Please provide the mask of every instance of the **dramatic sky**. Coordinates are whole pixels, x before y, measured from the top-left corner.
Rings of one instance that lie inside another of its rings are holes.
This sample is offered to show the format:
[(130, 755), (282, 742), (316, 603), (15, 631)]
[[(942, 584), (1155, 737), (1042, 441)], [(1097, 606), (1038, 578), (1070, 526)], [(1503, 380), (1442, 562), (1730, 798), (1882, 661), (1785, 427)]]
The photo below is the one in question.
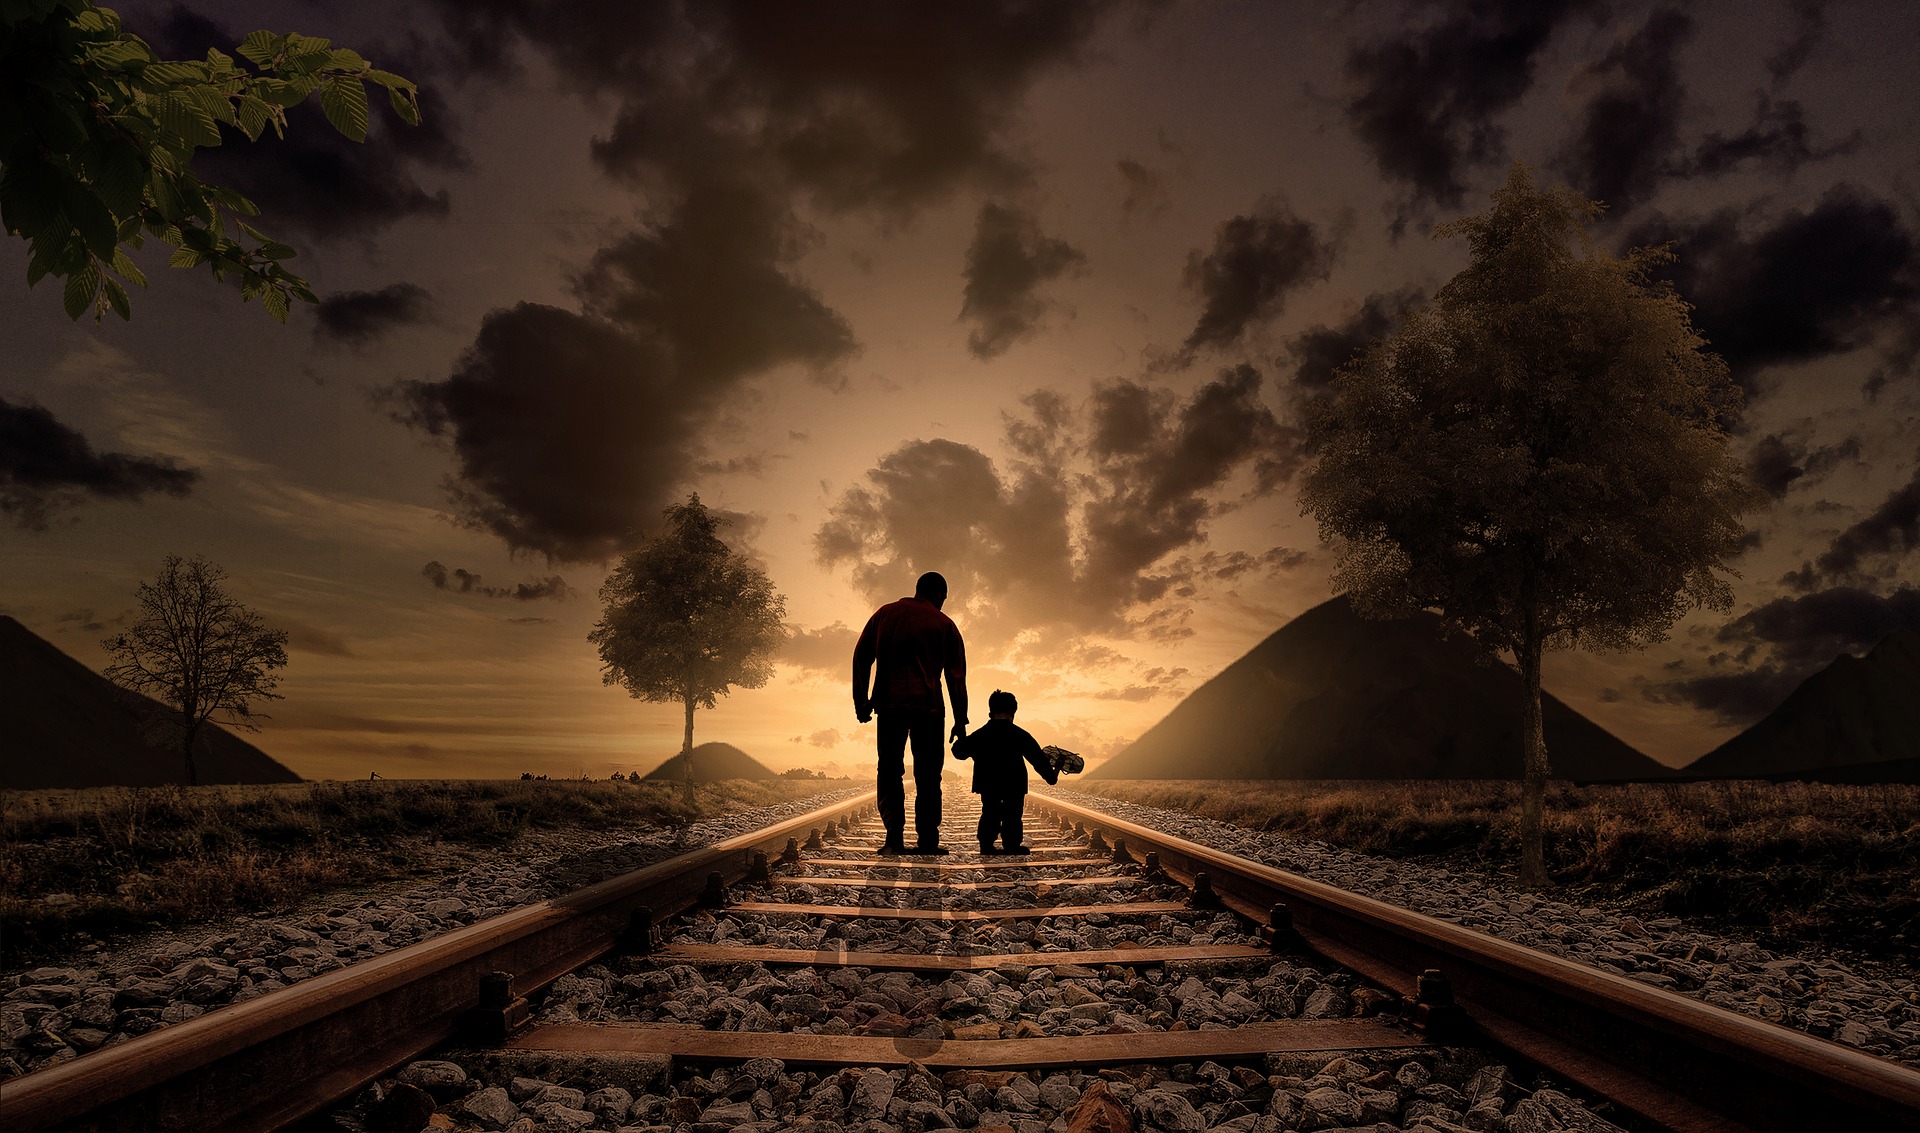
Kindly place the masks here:
[(870, 768), (871, 729), (853, 721), (844, 675), (854, 633), (876, 603), (905, 594), (921, 569), (947, 573), (977, 695), (1012, 688), (1035, 734), (1099, 758), (1143, 731), (1197, 684), (1329, 593), (1330, 556), (1298, 509), (1299, 407), (1343, 361), (1464, 266), (1460, 242), (1431, 240), (1434, 223), (1482, 209), (1514, 160), (1609, 205), (1595, 233), (1606, 248), (1672, 241), (1675, 281), (1750, 398), (1734, 443), (1771, 499), (1739, 561), (1732, 613), (1694, 615), (1647, 653), (1554, 655), (1547, 687), (1660, 760), (1684, 763), (1750, 722), (1815, 667), (1920, 618), (1920, 87), (1912, 73), (1920, 4), (1845, 0), (1216, 3), (644, 3), (475, 0), (262, 2), (119, 5), (129, 27), (175, 57), (232, 45), (256, 27), (329, 36), (422, 83), (427, 123), (410, 130), (381, 108), (367, 144), (343, 143), (306, 107), (286, 140), (203, 151), (203, 174), (253, 195), (323, 299), (282, 326), (201, 274), (168, 270), (150, 248), (132, 323), (66, 320), (53, 285), (27, 290), (23, 245), (0, 242), (0, 608), (91, 665), (165, 554), (203, 554), (228, 569), (232, 592), (291, 633), (290, 666), (259, 744), (310, 777), (480, 776), (646, 769), (677, 748), (681, 712), (606, 688), (587, 638), (611, 557), (691, 490), (731, 517), (727, 538), (762, 562), (787, 600), (794, 635), (773, 681), (699, 715), (696, 737), (735, 743), (773, 766)]

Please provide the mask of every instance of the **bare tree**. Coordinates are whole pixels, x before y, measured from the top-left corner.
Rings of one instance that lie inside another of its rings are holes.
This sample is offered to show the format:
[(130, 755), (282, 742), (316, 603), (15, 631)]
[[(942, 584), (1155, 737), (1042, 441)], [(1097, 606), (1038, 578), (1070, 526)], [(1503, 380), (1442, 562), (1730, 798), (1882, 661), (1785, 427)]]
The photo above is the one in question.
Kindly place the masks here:
[(634, 697), (651, 702), (680, 702), (686, 711), (683, 747), (687, 783), (691, 788), (694, 715), (696, 706), (711, 709), (732, 687), (761, 688), (772, 675), (771, 654), (785, 639), (785, 601), (762, 570), (729, 548), (717, 535), (719, 521), (695, 496), (665, 510), (666, 529), (623, 557), (599, 592), (606, 611), (587, 638), (600, 650), (605, 684), (621, 684)]
[(199, 782), (193, 747), (203, 725), (210, 719), (245, 730), (258, 730), (255, 701), (281, 698), (274, 690), (280, 678), (272, 671), (285, 666), (287, 632), (266, 627), (260, 616), (225, 593), (225, 570), (199, 556), (188, 560), (168, 555), (156, 580), (138, 587), (139, 614), (130, 629), (102, 642), (113, 661), (103, 675), (120, 686), (152, 696), (171, 707), (170, 730), (179, 745), (189, 785)]
[(1341, 370), (1330, 399), (1309, 411), (1309, 441), (1320, 454), (1302, 492), (1302, 508), (1342, 550), (1336, 581), (1361, 611), (1379, 617), (1429, 608), (1488, 650), (1510, 652), (1523, 680), (1522, 884), (1544, 885), (1543, 810), (1548, 764), (1539, 703), (1543, 652), (1576, 644), (1618, 648), (1649, 645), (1692, 608), (1728, 609), (1731, 591), (1720, 577), (1745, 535), (1739, 516), (1763, 502), (1725, 442), (1741, 393), (1691, 324), (1687, 303), (1650, 273), (1669, 253), (1641, 248), (1617, 259), (1593, 248), (1586, 226), (1601, 207), (1565, 189), (1536, 190), (1526, 166), (1517, 164), (1487, 213), (1440, 226), (1435, 235), (1467, 237), (1472, 261), (1389, 338)]

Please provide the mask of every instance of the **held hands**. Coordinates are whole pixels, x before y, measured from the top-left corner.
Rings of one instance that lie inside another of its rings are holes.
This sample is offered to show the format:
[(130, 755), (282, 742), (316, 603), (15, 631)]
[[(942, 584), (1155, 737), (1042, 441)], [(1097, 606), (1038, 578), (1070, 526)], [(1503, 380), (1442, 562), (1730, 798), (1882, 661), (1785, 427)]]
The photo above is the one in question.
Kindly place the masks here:
[(964, 737), (966, 724), (965, 720), (956, 720), (950, 734), (950, 742), (956, 742)]

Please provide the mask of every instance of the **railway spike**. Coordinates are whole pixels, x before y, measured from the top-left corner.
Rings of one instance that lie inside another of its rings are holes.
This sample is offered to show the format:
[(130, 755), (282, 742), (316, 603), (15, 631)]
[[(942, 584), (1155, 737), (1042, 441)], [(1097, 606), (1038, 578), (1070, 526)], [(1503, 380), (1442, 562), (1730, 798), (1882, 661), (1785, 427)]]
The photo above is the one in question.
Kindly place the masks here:
[(1111, 860), (1117, 864), (1130, 864), (1134, 860), (1128, 849), (1125, 838), (1116, 838), (1113, 844), (1112, 856)]
[(1157, 852), (1147, 852), (1141, 873), (1143, 878), (1151, 882), (1162, 882), (1167, 880), (1167, 876), (1161, 867)]
[(1071, 827), (1072, 836), (1077, 839), (1085, 837), (1086, 831), (1081, 823), (1075, 822)]
[(820, 829), (816, 827), (811, 829), (807, 840), (803, 848), (811, 851), (817, 851), (825, 848)]
[(767, 855), (763, 852), (756, 850), (751, 853), (745, 880), (749, 884), (767, 884), (771, 879)]
[(651, 907), (640, 904), (630, 911), (628, 925), (616, 942), (616, 949), (624, 954), (644, 956), (652, 954), (659, 946), (659, 934), (654, 923)]
[(781, 864), (787, 865), (796, 864), (800, 861), (799, 842), (794, 838), (789, 838), (785, 849), (777, 860)]
[(717, 871), (707, 874), (706, 886), (700, 898), (700, 904), (709, 907), (724, 907), (729, 901), (727, 886), (723, 875)]
[(530, 1008), (526, 999), (515, 994), (513, 973), (500, 971), (483, 976), (480, 982), (477, 1005), (461, 1017), (461, 1029), (478, 1039), (494, 1043), (507, 1038), (531, 1022)]
[(1064, 813), (1058, 813), (1057, 818), (1056, 829), (1060, 832), (1064, 833), (1070, 830), (1071, 826)]
[(1262, 929), (1261, 934), (1273, 951), (1281, 951), (1297, 941), (1291, 910), (1283, 903), (1275, 903), (1270, 909), (1268, 925)]
[(1458, 1036), (1467, 1029), (1469, 1020), (1464, 1010), (1456, 1003), (1450, 981), (1439, 969), (1427, 969), (1418, 977), (1416, 994), (1411, 1015), (1412, 1026), (1434, 1039), (1443, 1040)]
[(1222, 907), (1217, 893), (1213, 889), (1210, 876), (1207, 871), (1202, 870), (1195, 873), (1190, 902), (1191, 906), (1197, 909)]
[(1089, 832), (1089, 848), (1096, 852), (1106, 852), (1110, 848), (1103, 836), (1097, 829)]

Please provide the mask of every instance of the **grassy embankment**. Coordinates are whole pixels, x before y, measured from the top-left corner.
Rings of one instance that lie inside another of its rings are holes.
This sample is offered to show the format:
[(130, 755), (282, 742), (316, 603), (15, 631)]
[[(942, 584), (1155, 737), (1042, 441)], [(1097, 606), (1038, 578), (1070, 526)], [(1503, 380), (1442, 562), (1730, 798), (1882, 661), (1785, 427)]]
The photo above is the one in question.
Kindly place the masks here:
[[(1819, 943), (1865, 956), (1920, 961), (1920, 785), (1847, 786), (1739, 781), (1660, 785), (1549, 786), (1546, 855), (1558, 896), (1577, 902), (1601, 902), (1646, 916), (1693, 917), (1772, 944)], [(1372, 853), (1515, 873), (1518, 854), (1518, 784), (1498, 781), (1368, 782), (1092, 781), (1072, 785), (1092, 793)]]
[(530, 831), (612, 831), (624, 826), (678, 825), (726, 812), (788, 801), (849, 786), (843, 781), (783, 780), (702, 784), (691, 803), (679, 784), (655, 782), (473, 780), (352, 782), (0, 792), (0, 968), (56, 956), (83, 941), (158, 924), (183, 924), (231, 914), (283, 908), (329, 890), (446, 871), (471, 854), (510, 848)]

